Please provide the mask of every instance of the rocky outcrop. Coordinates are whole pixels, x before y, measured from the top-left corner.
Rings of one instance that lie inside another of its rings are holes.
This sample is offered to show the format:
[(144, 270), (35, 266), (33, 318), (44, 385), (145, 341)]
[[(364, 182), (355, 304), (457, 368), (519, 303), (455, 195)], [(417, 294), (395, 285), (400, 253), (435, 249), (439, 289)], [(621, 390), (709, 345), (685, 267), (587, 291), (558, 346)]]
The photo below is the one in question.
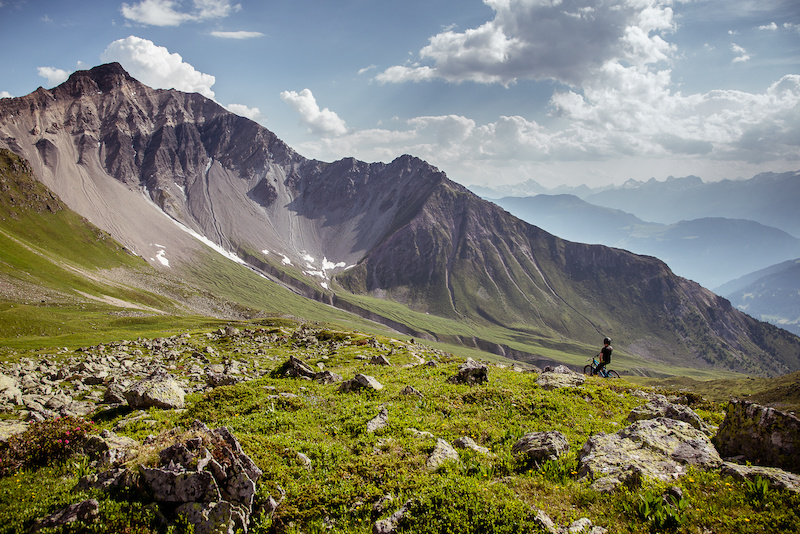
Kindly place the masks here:
[(667, 481), (684, 475), (690, 465), (708, 469), (717, 468), (722, 465), (722, 460), (707, 436), (687, 423), (661, 417), (654, 419), (638, 421), (614, 434), (599, 433), (590, 437), (578, 454), (579, 465), (578, 478), (597, 481), (606, 478), (601, 484), (604, 488), (614, 487), (633, 478), (649, 477)]
[(212, 430), (196, 420), (182, 440), (161, 450), (158, 454), (157, 466), (141, 466), (133, 470), (117, 468), (91, 476), (81, 481), (80, 487), (95, 487), (110, 491), (124, 488), (151, 497), (167, 517), (185, 516), (197, 534), (233, 533), (240, 530), (246, 533), (252, 512), (257, 481), (263, 473), (243, 451), (237, 439), (224, 427)]
[(800, 419), (794, 415), (746, 401), (734, 400), (728, 404), (725, 418), (714, 438), (714, 443), (724, 458), (732, 457), (756, 464), (782, 468), (800, 474)]

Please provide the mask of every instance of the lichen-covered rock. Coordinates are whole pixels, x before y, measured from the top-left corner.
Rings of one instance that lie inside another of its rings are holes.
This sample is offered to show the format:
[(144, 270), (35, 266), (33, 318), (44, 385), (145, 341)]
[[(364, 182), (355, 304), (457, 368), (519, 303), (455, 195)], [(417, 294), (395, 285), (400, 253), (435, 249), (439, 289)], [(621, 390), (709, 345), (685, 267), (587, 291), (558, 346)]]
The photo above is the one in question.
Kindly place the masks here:
[(352, 379), (342, 383), (338, 390), (344, 393), (360, 391), (365, 389), (376, 391), (382, 390), (384, 386), (373, 377), (359, 373)]
[(580, 386), (586, 381), (584, 376), (569, 369), (564, 366), (559, 366), (553, 370), (547, 370), (539, 375), (536, 381), (537, 385), (546, 390), (552, 390), (562, 388), (571, 388)]
[(620, 479), (632, 468), (638, 469), (643, 476), (668, 481), (683, 475), (689, 466), (697, 466), (703, 468), (717, 468), (722, 464), (722, 460), (707, 436), (687, 423), (667, 418), (658, 418), (649, 420), (638, 421), (614, 434), (599, 433), (589, 438), (579, 453), (579, 478), (599, 479), (608, 476)]
[(108, 467), (117, 466), (132, 458), (135, 454), (140, 444), (131, 438), (124, 436), (120, 436), (105, 428), (100, 434), (90, 436), (87, 442), (87, 451), (100, 462), (100, 465)]
[(430, 470), (434, 470), (447, 461), (459, 461), (460, 459), (458, 452), (454, 449), (450, 443), (442, 439), (437, 439), (437, 442), (431, 454), (426, 461), (426, 467)]
[(487, 455), (491, 453), (488, 448), (478, 445), (470, 436), (464, 436), (457, 439), (453, 443), (453, 445), (458, 448), (469, 449), (482, 454)]
[(387, 408), (383, 407), (380, 413), (373, 418), (367, 422), (367, 432), (373, 433), (378, 430), (387, 426), (389, 416)]
[(400, 522), (408, 512), (412, 503), (408, 500), (401, 508), (396, 511), (389, 517), (375, 522), (372, 529), (373, 534), (392, 534), (396, 531)]
[(449, 382), (453, 383), (474, 385), (475, 384), (482, 384), (488, 381), (488, 367), (484, 364), (477, 362), (470, 358), (468, 358), (465, 363), (459, 366), (457, 375), (450, 378)]
[(167, 409), (183, 408), (185, 393), (178, 382), (167, 373), (162, 371), (158, 371), (138, 382), (124, 392), (124, 396), (131, 407), (145, 409), (152, 407)]
[(22, 398), (22, 392), (18, 385), (17, 381), (13, 378), (4, 374), (0, 374), (0, 410), (9, 410), (13, 409), (15, 405), (20, 405), (23, 403)]
[(734, 400), (728, 404), (725, 418), (713, 440), (722, 457), (738, 457), (755, 464), (778, 467), (800, 474), (800, 420), (796, 416), (750, 402)]
[(515, 443), (512, 447), (512, 454), (515, 456), (525, 456), (528, 460), (539, 463), (548, 460), (554, 460), (563, 454), (569, 451), (570, 446), (565, 437), (560, 431), (549, 431), (547, 432), (534, 432), (526, 434)]
[(795, 493), (800, 493), (800, 476), (783, 470), (779, 468), (759, 466), (741, 465), (725, 461), (720, 471), (723, 476), (730, 476), (740, 480), (762, 478), (768, 481), (770, 488), (788, 491)]
[(676, 420), (685, 422), (702, 431), (707, 435), (713, 435), (713, 429), (707, 424), (690, 408), (684, 405), (671, 403), (664, 396), (658, 396), (645, 404), (633, 409), (626, 420), (630, 423), (641, 420), (653, 419), (657, 417), (665, 417)]

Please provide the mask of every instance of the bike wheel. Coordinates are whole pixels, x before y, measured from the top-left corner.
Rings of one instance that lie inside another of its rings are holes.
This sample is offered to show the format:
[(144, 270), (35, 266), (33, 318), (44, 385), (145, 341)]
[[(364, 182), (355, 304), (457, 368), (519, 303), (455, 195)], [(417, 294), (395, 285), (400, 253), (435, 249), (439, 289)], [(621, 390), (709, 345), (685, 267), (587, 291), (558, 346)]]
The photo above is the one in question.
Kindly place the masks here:
[(592, 366), (590, 365), (586, 365), (583, 370), (584, 375), (591, 376), (592, 374)]
[(620, 378), (620, 377), (619, 373), (613, 370), (609, 370), (607, 374), (608, 377), (611, 378)]

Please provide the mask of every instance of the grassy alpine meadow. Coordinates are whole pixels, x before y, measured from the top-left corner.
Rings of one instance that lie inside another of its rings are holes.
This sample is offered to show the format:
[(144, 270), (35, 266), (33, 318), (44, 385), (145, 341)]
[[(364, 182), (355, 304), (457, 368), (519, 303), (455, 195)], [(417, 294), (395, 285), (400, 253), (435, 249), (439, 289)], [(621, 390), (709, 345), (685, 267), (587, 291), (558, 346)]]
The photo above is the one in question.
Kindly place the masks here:
[[(628, 413), (645, 400), (631, 394), (639, 387), (628, 381), (590, 378), (581, 386), (547, 391), (535, 384), (538, 374), (491, 362), (488, 383), (469, 386), (449, 382), (464, 358), (406, 338), (382, 336), (325, 324), (304, 324), (286, 319), (263, 319), (236, 326), (272, 336), (267, 343), (248, 336), (216, 338), (208, 335), (217, 324), (190, 331), (180, 357), (171, 361), (174, 376), (186, 375), (192, 353), (211, 346), (210, 364), (234, 360), (258, 371), (258, 378), (187, 395), (185, 409), (136, 412), (127, 407), (100, 410), (84, 418), (66, 418), (34, 424), (24, 433), (0, 446), (0, 533), (27, 532), (34, 520), (80, 500), (95, 498), (100, 502), (100, 518), (89, 524), (78, 523), (39, 532), (172, 533), (189, 531), (185, 525), (160, 525), (156, 512), (143, 495), (77, 489), (79, 479), (98, 470), (83, 448), (90, 436), (107, 429), (140, 441), (200, 420), (211, 428), (227, 426), (262, 471), (250, 533), (371, 533), (375, 520), (386, 518), (406, 503), (408, 511), (398, 525), (399, 533), (497, 533), (540, 532), (533, 519), (537, 508), (544, 511), (560, 526), (584, 517), (614, 533), (692, 532), (741, 533), (800, 531), (800, 496), (774, 490), (759, 482), (741, 482), (697, 469), (670, 484), (647, 480), (641, 488), (602, 494), (577, 478), (577, 454), (590, 435), (600, 432), (613, 433), (625, 426)], [(314, 368), (329, 370), (349, 380), (359, 372), (373, 377), (385, 387), (375, 392), (339, 393), (339, 385), (281, 376), (290, 355)], [(534, 465), (513, 456), (513, 444), (527, 432), (557, 430), (566, 436), (571, 449), (557, 460)], [(438, 438), (450, 442), (469, 436), (488, 453), (459, 448), (460, 459), (431, 469), (426, 464)], [(696, 398), (693, 407), (709, 424), (720, 424), (725, 404)], [(154, 462), (155, 450), (144, 445), (128, 467)], [(386, 409), (389, 424), (373, 432), (367, 430), (367, 422)], [(677, 503), (665, 504), (662, 497), (670, 485), (680, 487), (683, 496)], [(18, 353), (19, 357), (58, 359), (66, 355), (41, 350)], [(280, 504), (272, 514), (259, 512), (270, 497)], [(391, 366), (369, 363), (376, 355), (385, 355)], [(403, 394), (408, 385), (422, 396)], [(313, 332), (314, 342), (296, 334)]]

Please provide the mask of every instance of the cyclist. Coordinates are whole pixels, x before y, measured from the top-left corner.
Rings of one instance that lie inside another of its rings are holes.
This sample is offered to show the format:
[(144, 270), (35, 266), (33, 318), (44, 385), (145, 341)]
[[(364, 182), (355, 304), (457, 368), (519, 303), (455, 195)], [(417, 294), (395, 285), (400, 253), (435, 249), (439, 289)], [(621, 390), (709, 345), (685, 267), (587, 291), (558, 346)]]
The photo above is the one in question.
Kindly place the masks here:
[(600, 352), (597, 356), (602, 356), (601, 360), (594, 372), (594, 374), (602, 376), (602, 372), (605, 367), (611, 360), (611, 356), (613, 349), (610, 344), (612, 340), (608, 337), (605, 337), (603, 341), (604, 345)]

